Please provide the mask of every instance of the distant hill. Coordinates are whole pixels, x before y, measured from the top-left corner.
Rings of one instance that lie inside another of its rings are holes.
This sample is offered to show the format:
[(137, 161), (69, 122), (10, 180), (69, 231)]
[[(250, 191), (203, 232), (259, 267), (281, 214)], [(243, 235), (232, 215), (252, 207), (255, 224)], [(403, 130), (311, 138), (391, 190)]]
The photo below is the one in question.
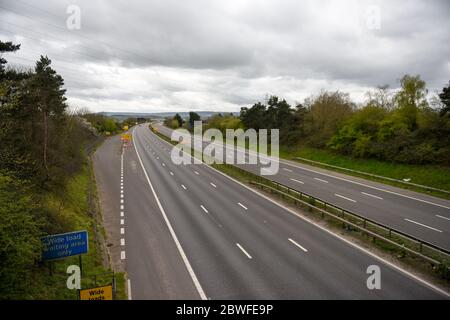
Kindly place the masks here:
[[(188, 118), (189, 112), (165, 112), (149, 113), (115, 112), (100, 112), (100, 113), (118, 120), (123, 120), (127, 118), (160, 118), (173, 117), (177, 113), (179, 113), (182, 118)], [(195, 113), (197, 113), (203, 118), (207, 118), (215, 114), (220, 114), (218, 113), (227, 114), (231, 112), (218, 111), (199, 111)], [(232, 112), (235, 115), (239, 115), (239, 112)]]

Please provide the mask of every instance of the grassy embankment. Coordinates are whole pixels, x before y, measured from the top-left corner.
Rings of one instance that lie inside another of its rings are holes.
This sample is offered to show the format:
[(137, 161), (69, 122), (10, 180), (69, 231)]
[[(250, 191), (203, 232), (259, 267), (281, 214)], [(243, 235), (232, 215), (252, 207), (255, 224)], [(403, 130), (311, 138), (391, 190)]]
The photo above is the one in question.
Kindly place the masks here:
[[(57, 215), (53, 218), (58, 221), (61, 225), (65, 225), (67, 230), (87, 230), (89, 237), (89, 252), (82, 256), (82, 273), (81, 288), (88, 288), (111, 283), (112, 275), (103, 240), (105, 236), (101, 221), (100, 209), (97, 204), (96, 187), (93, 172), (90, 164), (86, 162), (81, 171), (71, 178), (67, 186), (67, 191), (63, 199), (53, 194), (47, 197), (47, 205)], [(77, 291), (67, 289), (66, 285), (67, 277), (66, 270), (69, 265), (79, 265), (79, 256), (67, 258), (53, 262), (52, 272), (48, 261), (34, 272), (33, 284), (30, 284), (30, 291), (23, 294), (23, 299), (78, 299)], [(116, 285), (117, 290), (116, 299), (126, 299), (124, 273), (115, 273)]]

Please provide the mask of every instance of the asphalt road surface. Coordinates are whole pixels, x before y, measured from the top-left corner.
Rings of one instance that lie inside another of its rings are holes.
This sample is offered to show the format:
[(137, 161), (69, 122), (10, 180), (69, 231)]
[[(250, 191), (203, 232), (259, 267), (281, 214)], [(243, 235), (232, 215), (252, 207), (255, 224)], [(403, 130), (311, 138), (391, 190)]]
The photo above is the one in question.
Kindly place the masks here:
[[(130, 162), (131, 174), (124, 170), (124, 204), (126, 220), (124, 224), (126, 265), (131, 283), (131, 293), (134, 298), (138, 291), (143, 298), (147, 291), (156, 290), (158, 279), (147, 265), (158, 264), (157, 260), (172, 261), (167, 277), (180, 272), (180, 281), (186, 292), (191, 292), (193, 286), (199, 297), (205, 299), (430, 299), (449, 298), (445, 294), (423, 281), (399, 269), (329, 232), (297, 216), (285, 208), (205, 165), (174, 165), (170, 157), (171, 145), (150, 132), (147, 124), (132, 128), (133, 147), (124, 152), (124, 167)], [(377, 265), (381, 272), (381, 289), (367, 289), (367, 267)], [(162, 245), (165, 251), (155, 254), (155, 249)], [(147, 244), (149, 237), (154, 243), (151, 249)], [(160, 224), (156, 228), (151, 221)], [(186, 282), (189, 277), (191, 286)]]
[(157, 202), (150, 190), (133, 146), (131, 145), (123, 149), (119, 136), (108, 138), (95, 153), (93, 159), (96, 178), (102, 209), (104, 224), (108, 235), (109, 251), (115, 271), (126, 271), (129, 279), (128, 288), (131, 292), (130, 299), (199, 299), (200, 297), (185, 266), (163, 218), (160, 213)]
[[(311, 195), (332, 204), (417, 238), (444, 249), (450, 252), (450, 201), (403, 189), (314, 167), (281, 159), (279, 163), (279, 170), (277, 174), (265, 177)], [(261, 169), (265, 165), (237, 165), (241, 168), (257, 174), (261, 173)], [(154, 125), (160, 133), (170, 137), (173, 130), (158, 123)], [(229, 145), (223, 145), (228, 150), (233, 151), (233, 147)], [(242, 148), (235, 148), (236, 152), (245, 153)], [(204, 142), (204, 146), (210, 143)]]

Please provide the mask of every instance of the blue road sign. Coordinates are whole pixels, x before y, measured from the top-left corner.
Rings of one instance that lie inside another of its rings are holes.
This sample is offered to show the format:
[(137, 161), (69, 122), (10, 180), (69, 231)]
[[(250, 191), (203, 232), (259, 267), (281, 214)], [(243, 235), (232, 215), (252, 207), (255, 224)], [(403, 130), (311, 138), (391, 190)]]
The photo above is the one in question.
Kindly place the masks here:
[(51, 260), (63, 258), (71, 256), (83, 254), (88, 252), (88, 235), (87, 231), (77, 231), (68, 233), (61, 234), (57, 234), (44, 237), (41, 239), (43, 247), (42, 258), (44, 260)]

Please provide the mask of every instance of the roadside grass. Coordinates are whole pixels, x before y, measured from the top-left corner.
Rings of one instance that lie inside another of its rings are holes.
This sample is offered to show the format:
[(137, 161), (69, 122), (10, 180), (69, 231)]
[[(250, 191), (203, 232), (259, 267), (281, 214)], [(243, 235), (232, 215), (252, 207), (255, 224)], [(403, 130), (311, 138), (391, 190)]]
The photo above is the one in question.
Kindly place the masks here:
[[(80, 172), (68, 182), (63, 196), (52, 194), (46, 197), (47, 206), (53, 221), (58, 221), (58, 225), (66, 230), (54, 230), (54, 233), (67, 232), (78, 230), (87, 230), (89, 239), (89, 249), (87, 254), (81, 255), (82, 267), (81, 288), (88, 288), (112, 283), (112, 272), (109, 266), (109, 260), (102, 244), (104, 232), (99, 214), (92, 212), (89, 203), (89, 188), (92, 188), (94, 201), (96, 201), (96, 191), (92, 173), (89, 166), (85, 164)], [(33, 284), (30, 284), (30, 292), (24, 295), (24, 299), (50, 299), (55, 300), (78, 299), (77, 290), (67, 290), (66, 281), (69, 276), (66, 272), (68, 265), (79, 265), (79, 257), (75, 256), (51, 262), (44, 262), (33, 274)], [(125, 278), (123, 273), (115, 273), (117, 293), (116, 291), (116, 299), (126, 299), (125, 286)]]

